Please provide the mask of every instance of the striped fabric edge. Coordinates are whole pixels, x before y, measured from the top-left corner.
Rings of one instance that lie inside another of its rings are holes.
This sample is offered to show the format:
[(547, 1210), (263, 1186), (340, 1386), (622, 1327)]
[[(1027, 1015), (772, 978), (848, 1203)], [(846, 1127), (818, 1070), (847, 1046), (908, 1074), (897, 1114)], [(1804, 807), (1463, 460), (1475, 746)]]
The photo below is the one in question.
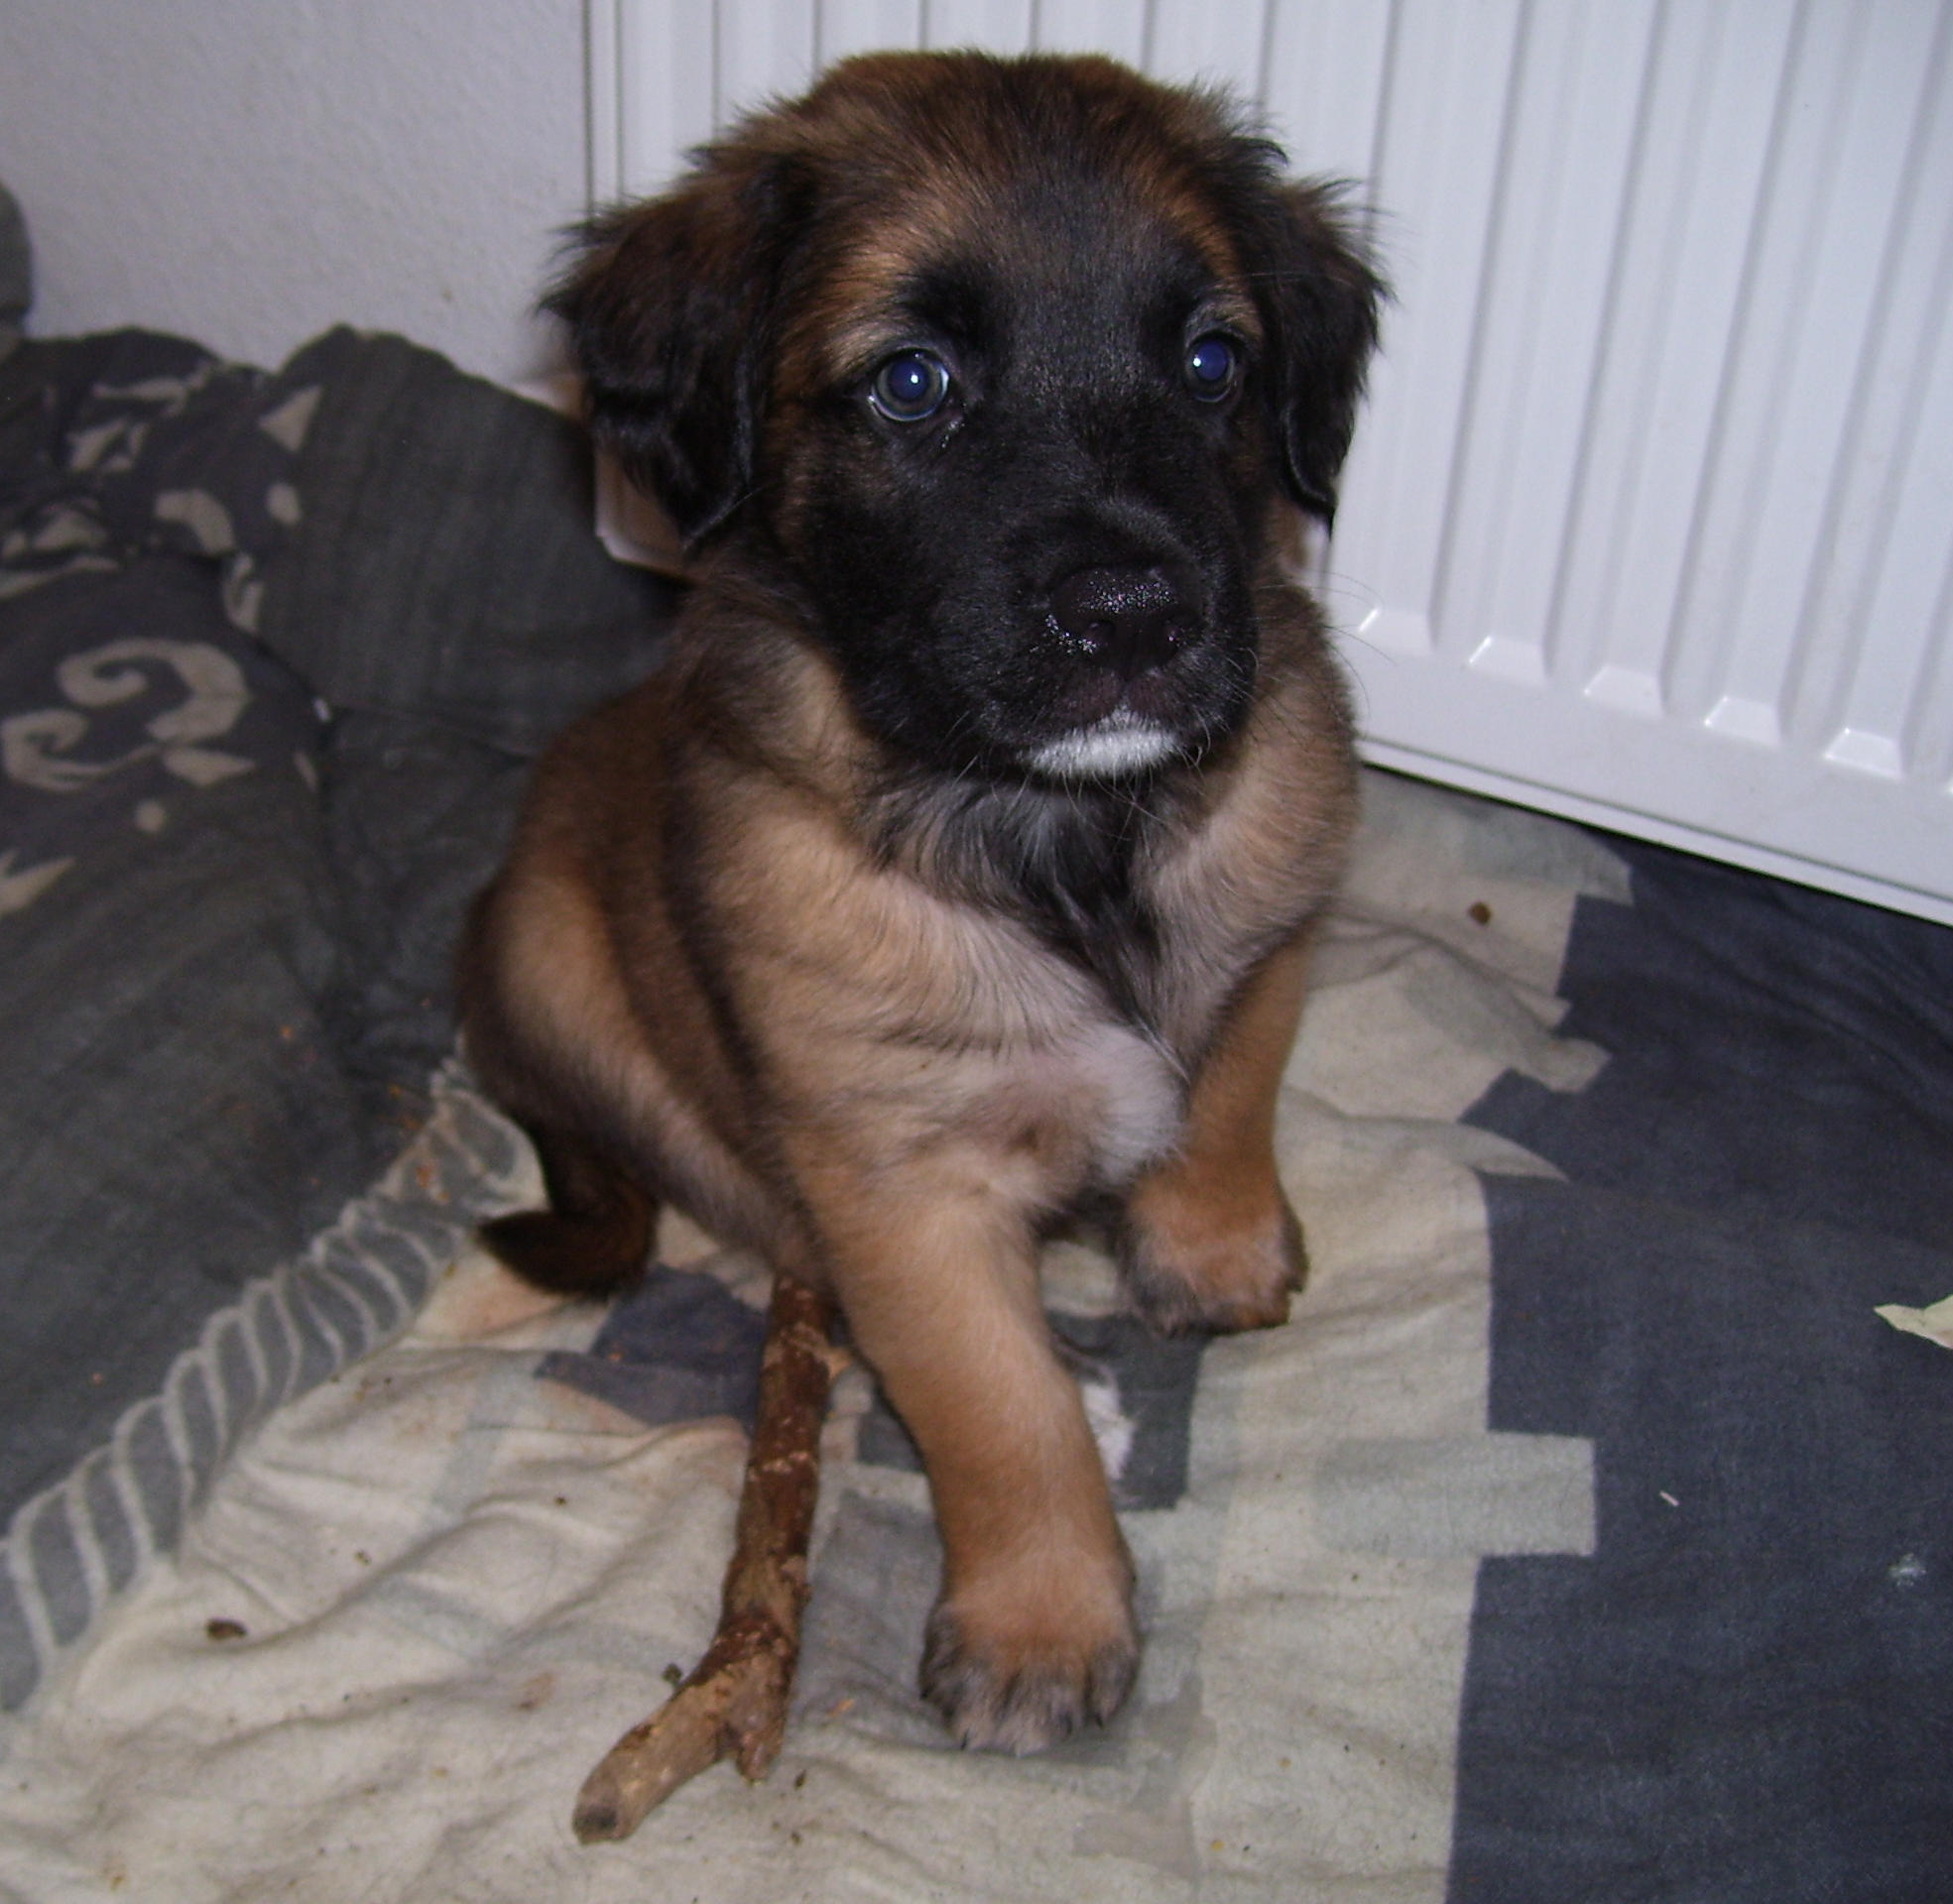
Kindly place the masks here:
[(0, 1546), (0, 1712), (18, 1709), (155, 1557), (175, 1552), (188, 1517), (230, 1453), (279, 1406), (299, 1397), (405, 1330), (479, 1222), (520, 1198), (527, 1150), (513, 1126), (481, 1096), (458, 1056), (435, 1072), (428, 1119), (379, 1180), (298, 1254), (247, 1286), (236, 1301), (210, 1315), (195, 1345), (177, 1358), (158, 1392), (130, 1406), (106, 1443), (85, 1456), (68, 1476), (19, 1507)]

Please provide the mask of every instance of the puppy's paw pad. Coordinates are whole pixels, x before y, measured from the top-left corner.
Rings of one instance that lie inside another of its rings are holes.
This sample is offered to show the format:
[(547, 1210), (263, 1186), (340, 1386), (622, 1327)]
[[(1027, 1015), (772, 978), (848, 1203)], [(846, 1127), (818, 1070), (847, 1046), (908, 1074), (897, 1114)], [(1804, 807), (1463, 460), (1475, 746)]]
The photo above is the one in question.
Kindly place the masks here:
[(1139, 1659), (1138, 1637), (1131, 1631), (1086, 1647), (980, 1645), (951, 1607), (940, 1606), (930, 1619), (921, 1672), (921, 1692), (942, 1714), (961, 1746), (1024, 1755), (1057, 1744), (1088, 1722), (1104, 1725), (1117, 1713), (1131, 1689)]

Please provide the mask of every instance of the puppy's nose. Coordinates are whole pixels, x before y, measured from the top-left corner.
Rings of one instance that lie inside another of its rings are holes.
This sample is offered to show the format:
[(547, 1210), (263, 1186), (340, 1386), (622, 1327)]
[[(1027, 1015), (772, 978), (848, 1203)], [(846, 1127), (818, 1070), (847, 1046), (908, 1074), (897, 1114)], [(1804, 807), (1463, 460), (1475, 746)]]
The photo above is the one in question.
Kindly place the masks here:
[(1128, 680), (1162, 664), (1192, 639), (1197, 612), (1196, 585), (1190, 575), (1174, 566), (1093, 566), (1074, 571), (1057, 586), (1050, 600), (1054, 624), (1088, 657)]

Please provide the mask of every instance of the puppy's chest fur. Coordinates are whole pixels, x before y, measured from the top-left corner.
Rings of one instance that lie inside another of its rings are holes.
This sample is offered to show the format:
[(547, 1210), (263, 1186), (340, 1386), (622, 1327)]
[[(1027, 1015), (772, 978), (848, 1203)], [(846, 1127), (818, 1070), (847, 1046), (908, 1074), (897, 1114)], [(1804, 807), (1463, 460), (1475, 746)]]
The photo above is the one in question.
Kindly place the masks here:
[(936, 893), (1016, 922), (1046, 952), (1089, 979), (1101, 993), (1109, 1017), (1155, 1037), (1172, 1017), (1173, 953), (1181, 949), (1165, 928), (1146, 876), (1162, 818), (1148, 795), (1133, 791), (1075, 791), (941, 782), (900, 792), (882, 802), (876, 825), (878, 851), (885, 861), (905, 865)]
[(915, 911), (933, 914), (936, 930), (904, 1029), (919, 1062), (905, 1078), (918, 1108), (915, 1128), (971, 1137), (993, 1158), (1019, 1157), (1025, 1170), (1072, 1193), (1088, 1184), (1118, 1188), (1172, 1146), (1183, 1115), (1186, 1087), (1252, 948), (1218, 918), (1173, 917), (1160, 906), (1153, 883), (1169, 818), (1131, 791), (1114, 796), (957, 783), (883, 799), (876, 814), (876, 847), (883, 874), (922, 889)]

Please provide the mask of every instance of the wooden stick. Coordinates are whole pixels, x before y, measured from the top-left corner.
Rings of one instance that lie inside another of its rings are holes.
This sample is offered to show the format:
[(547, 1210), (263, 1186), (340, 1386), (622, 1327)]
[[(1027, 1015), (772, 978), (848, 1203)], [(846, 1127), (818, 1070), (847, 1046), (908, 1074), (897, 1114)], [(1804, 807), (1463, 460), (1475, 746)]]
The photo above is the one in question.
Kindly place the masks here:
[(749, 1781), (764, 1777), (781, 1749), (799, 1645), (800, 1619), (808, 1589), (808, 1550), (817, 1495), (819, 1444), (833, 1371), (828, 1342), (834, 1313), (827, 1297), (783, 1274), (773, 1287), (757, 1409), (717, 1632), (701, 1661), (664, 1708), (620, 1738), (584, 1783), (575, 1805), (572, 1829), (583, 1844), (629, 1837), (647, 1813), (687, 1780), (729, 1755)]

